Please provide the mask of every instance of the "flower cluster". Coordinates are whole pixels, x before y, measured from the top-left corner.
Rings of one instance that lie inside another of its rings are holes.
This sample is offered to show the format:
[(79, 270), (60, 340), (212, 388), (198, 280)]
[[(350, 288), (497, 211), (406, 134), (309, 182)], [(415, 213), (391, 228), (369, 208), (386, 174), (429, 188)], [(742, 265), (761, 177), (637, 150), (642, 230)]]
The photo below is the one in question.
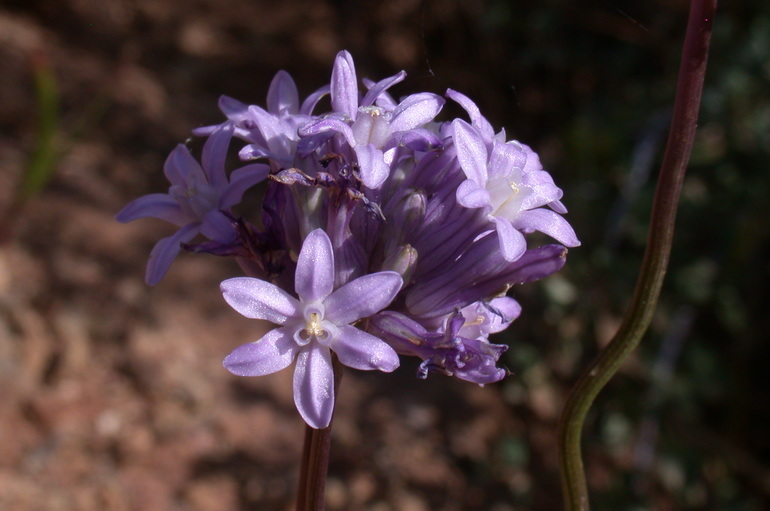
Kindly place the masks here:
[[(221, 287), (225, 300), (242, 315), (272, 322), (277, 326), (260, 339), (237, 348), (225, 359), (224, 366), (236, 375), (254, 376), (275, 372), (295, 362), (294, 391), (297, 408), (308, 424), (319, 429), (329, 425), (334, 404), (332, 351), (344, 366), (390, 372), (399, 366), (398, 354), (420, 357), (419, 377), (438, 372), (481, 384), (498, 381), (507, 374), (497, 363), (506, 346), (489, 343), (488, 336), (504, 329), (520, 314), (520, 305), (506, 294), (512, 286), (542, 278), (563, 267), (567, 248), (580, 245), (573, 230), (563, 217), (562, 194), (529, 146), (507, 139), (504, 131), (496, 132), (469, 98), (450, 89), (445, 96), (465, 109), (469, 120), (435, 121), (446, 100), (432, 93), (417, 93), (396, 101), (387, 90), (405, 78), (404, 71), (378, 82), (363, 80), (361, 90), (351, 55), (344, 51), (337, 54), (330, 83), (300, 102), (296, 85), (287, 72), (279, 71), (270, 85), (266, 109), (222, 96), (219, 105), (227, 120), (221, 124), (194, 130), (195, 135), (208, 137), (199, 164), (184, 145), (177, 146), (166, 161), (165, 172), (172, 185), (168, 194), (152, 194), (133, 201), (118, 214), (120, 222), (155, 216), (181, 228), (155, 245), (148, 264), (147, 283), (157, 284), (181, 249), (235, 257), (246, 276), (226, 280)], [(227, 174), (224, 163), (233, 138), (243, 142), (238, 155), (247, 164)], [(526, 236), (537, 230), (560, 243), (530, 248)], [(264, 180), (263, 198), (242, 204), (243, 193)], [(317, 114), (318, 102), (329, 94), (332, 111)]]

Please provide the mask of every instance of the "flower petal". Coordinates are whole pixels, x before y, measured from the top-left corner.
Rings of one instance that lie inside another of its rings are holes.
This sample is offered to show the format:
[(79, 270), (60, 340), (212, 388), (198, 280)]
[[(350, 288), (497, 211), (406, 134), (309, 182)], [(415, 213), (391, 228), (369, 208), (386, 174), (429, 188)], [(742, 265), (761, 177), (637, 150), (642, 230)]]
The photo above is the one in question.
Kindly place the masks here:
[(155, 285), (164, 277), (174, 259), (181, 250), (181, 244), (191, 241), (199, 232), (200, 228), (200, 223), (189, 223), (180, 229), (173, 235), (162, 239), (158, 241), (152, 250), (149, 258), (146, 271), (145, 280), (148, 285)]
[(397, 74), (384, 79), (370, 85), (366, 79), (365, 84), (369, 89), (361, 101), (361, 106), (370, 106), (379, 98), (382, 93), (390, 87), (404, 80), (406, 76), (406, 72), (402, 70)]
[(523, 255), (527, 247), (526, 240), (523, 234), (513, 226), (509, 220), (499, 217), (495, 217), (494, 219), (500, 244), (500, 249), (503, 256), (506, 261), (514, 261)]
[(205, 176), (199, 164), (192, 155), (187, 147), (179, 143), (169, 155), (164, 165), (164, 174), (172, 185), (181, 185), (186, 187), (188, 184), (188, 176), (193, 175), (193, 181), (205, 180)]
[(560, 215), (548, 209), (540, 208), (532, 210), (523, 211), (516, 220), (516, 225), (519, 229), (534, 230), (542, 232), (552, 237), (567, 247), (578, 247), (580, 244), (573, 229), (567, 221)]
[(489, 309), (496, 312), (490, 315), (490, 321), (488, 327), (488, 333), (496, 333), (501, 331), (508, 327), (510, 323), (520, 316), (522, 309), (521, 305), (514, 299), (510, 297), (505, 296), (493, 299), (489, 304)]
[(432, 150), (441, 146), (441, 142), (438, 136), (429, 130), (422, 128), (416, 128), (411, 130), (394, 133), (389, 139), (389, 142), (382, 148), (386, 150), (392, 147), (404, 146), (414, 151), (426, 152)]
[(248, 161), (262, 158), (279, 159), (280, 157), (262, 146), (257, 144), (249, 144), (240, 149), (238, 154), (240, 161)]
[(459, 104), (465, 109), (469, 116), (474, 127), (476, 127), (484, 137), (491, 138), (494, 134), (494, 129), (484, 116), (482, 116), (479, 109), (475, 103), (463, 94), (448, 88), (445, 95)]
[(445, 100), (436, 94), (428, 93), (417, 93), (404, 98), (394, 111), (392, 119), (390, 123), (391, 132), (409, 130), (420, 127), (433, 120), (443, 107)]
[(297, 154), (302, 158), (306, 158), (313, 152), (335, 135), (335, 131), (325, 131), (314, 135), (304, 136), (300, 134), (302, 137), (297, 144)]
[(384, 159), (383, 152), (375, 147), (372, 143), (367, 145), (355, 147), (355, 151), (358, 159), (361, 180), (365, 186), (371, 189), (378, 189), (387, 178), (390, 170)]
[(256, 126), (266, 142), (268, 151), (283, 154), (286, 150), (288, 146), (288, 138), (289, 134), (276, 117), (258, 106), (250, 105), (248, 111), (256, 123)]
[(334, 256), (331, 242), (327, 234), (321, 229), (316, 229), (309, 234), (304, 241), (298, 258), (295, 276), (295, 290), (304, 304), (323, 301), (333, 291), (334, 277)]
[(236, 241), (237, 234), (235, 221), (220, 210), (216, 209), (207, 213), (202, 220), (200, 228), (201, 234), (213, 241), (223, 244), (230, 244)]
[(235, 349), (224, 359), (223, 364), (226, 369), (237, 376), (261, 376), (279, 371), (291, 364), (299, 351), (299, 347), (294, 340), (292, 334), (284, 326), (270, 331), (257, 341), (245, 344)]
[(288, 318), (301, 316), (299, 301), (295, 298), (271, 283), (251, 277), (238, 277), (223, 281), (220, 285), (225, 301), (239, 313), (249, 318), (267, 320), (276, 324), (284, 324)]
[(337, 355), (342, 364), (360, 370), (379, 370), (385, 372), (393, 372), (400, 364), (398, 356), (393, 348), (384, 341), (372, 335), (350, 325), (344, 325), (332, 341), (330, 346)]
[(219, 126), (214, 131), (209, 137), (203, 147), (201, 158), (202, 167), (208, 178), (208, 182), (218, 191), (225, 187), (227, 183), (227, 179), (225, 171), (225, 162), (229, 145), (232, 137), (234, 127), (232, 122), (226, 122)]
[(483, 139), (477, 130), (461, 119), (457, 119), (452, 122), (455, 144), (458, 160), (467, 178), (473, 180), (482, 188), (486, 186), (488, 176), (487, 165), (487, 150)]
[(230, 176), (230, 183), (222, 193), (219, 199), (219, 208), (223, 209), (227, 209), (241, 202), (242, 196), (248, 189), (264, 180), (269, 173), (270, 169), (268, 165), (260, 163), (247, 165), (232, 172)]
[(518, 143), (514, 141), (510, 142), (502, 142), (494, 141), (489, 159), (488, 172), (488, 176), (489, 180), (512, 176), (516, 176), (516, 181), (519, 181), (521, 177), (521, 167), (523, 167), (526, 161), (526, 154)]
[(548, 206), (556, 212), (560, 214), (564, 214), (568, 213), (568, 211), (566, 207), (560, 200), (556, 200), (547, 204)]
[(178, 202), (173, 198), (166, 194), (157, 193), (143, 196), (132, 201), (123, 208), (116, 216), (116, 220), (123, 223), (132, 221), (137, 219), (150, 217), (164, 220), (180, 227), (190, 222), (191, 219), (181, 209)]
[(326, 310), (325, 318), (339, 325), (349, 324), (359, 319), (367, 317), (387, 307), (401, 288), (403, 281), (398, 273), (390, 271), (384, 271), (362, 276), (346, 284), (335, 291), (323, 302)]
[(490, 204), (490, 194), (486, 189), (481, 187), (473, 180), (467, 178), (457, 189), (456, 195), (457, 197), (457, 202), (464, 207), (469, 208), (480, 208)]
[(352, 120), (356, 118), (358, 106), (358, 92), (356, 72), (352, 57), (349, 52), (343, 50), (338, 53), (336, 57), (330, 82), (331, 90), (331, 102), (333, 111), (344, 114)]
[(330, 424), (334, 407), (334, 378), (330, 349), (317, 343), (311, 343), (308, 348), (301, 351), (298, 356), (293, 381), (295, 404), (300, 414), (308, 425), (317, 429), (325, 428)]
[(280, 69), (276, 74), (271, 82), (267, 96), (267, 103), (268, 111), (273, 114), (278, 115), (297, 114), (299, 109), (299, 98), (296, 84), (288, 72)]
[(330, 92), (330, 85), (324, 85), (309, 95), (303, 102), (300, 108), (300, 114), (305, 115), (311, 115), (317, 104), (319, 100)]
[(535, 171), (542, 170), (544, 169), (540, 161), (539, 156), (531, 147), (525, 144), (520, 143), (522, 149), (526, 154), (527, 158), (523, 170), (524, 174)]
[(221, 95), (218, 101), (218, 106), (225, 116), (236, 123), (240, 123), (248, 117), (248, 105), (226, 95)]
[(336, 132), (342, 134), (345, 138), (347, 142), (351, 147), (355, 147), (356, 143), (353, 132), (349, 125), (339, 119), (331, 118), (324, 118), (306, 124), (299, 128), (298, 133), (300, 137), (309, 137), (330, 131)]

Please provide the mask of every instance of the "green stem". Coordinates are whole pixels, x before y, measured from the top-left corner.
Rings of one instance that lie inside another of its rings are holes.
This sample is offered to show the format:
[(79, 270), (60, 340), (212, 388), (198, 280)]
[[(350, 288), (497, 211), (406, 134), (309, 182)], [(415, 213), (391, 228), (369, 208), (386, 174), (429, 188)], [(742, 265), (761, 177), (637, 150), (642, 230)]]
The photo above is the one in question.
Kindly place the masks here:
[[(327, 476), (330, 450), (332, 423), (324, 429), (315, 429), (306, 425), (297, 498), (296, 511), (323, 511), (325, 504), (325, 485)], [(336, 399), (342, 374), (342, 365), (333, 353), (332, 360), (334, 371), (334, 394)]]
[(559, 428), (559, 449), (563, 492), (566, 511), (585, 511), (589, 510), (588, 493), (582, 459), (580, 441), (585, 417), (596, 396), (617, 371), (628, 356), (638, 345), (648, 327), (657, 303), (669, 260), (673, 236), (677, 205), (694, 138), (704, 79), (716, 0), (693, 0), (684, 43), (673, 116), (668, 140), (655, 193), (644, 259), (631, 302), (617, 333), (608, 345), (582, 375), (570, 393), (561, 416)]

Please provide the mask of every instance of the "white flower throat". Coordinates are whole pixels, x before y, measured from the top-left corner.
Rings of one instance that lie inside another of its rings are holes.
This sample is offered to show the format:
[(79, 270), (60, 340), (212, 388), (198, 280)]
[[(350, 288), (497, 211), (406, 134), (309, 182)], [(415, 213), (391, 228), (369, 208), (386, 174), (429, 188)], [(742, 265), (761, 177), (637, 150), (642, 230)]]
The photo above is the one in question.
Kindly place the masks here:
[(324, 321), (324, 309), (322, 305), (314, 304), (305, 307), (304, 316), (305, 322), (303, 327), (298, 328), (294, 335), (294, 339), (300, 346), (304, 346), (314, 339), (324, 344), (328, 342), (331, 336), (330, 325), (328, 321)]

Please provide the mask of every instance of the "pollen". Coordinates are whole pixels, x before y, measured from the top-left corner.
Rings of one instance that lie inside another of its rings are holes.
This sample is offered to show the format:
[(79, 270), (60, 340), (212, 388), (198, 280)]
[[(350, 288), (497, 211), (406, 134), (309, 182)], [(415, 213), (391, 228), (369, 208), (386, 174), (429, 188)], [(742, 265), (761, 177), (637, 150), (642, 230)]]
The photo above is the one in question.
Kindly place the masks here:
[(309, 315), (310, 316), (306, 326), (305, 330), (309, 336), (323, 337), (324, 333), (324, 330), (321, 323), (321, 319), (319, 313), (314, 312)]
[(485, 318), (481, 315), (477, 315), (476, 319), (472, 321), (466, 321), (463, 326), (475, 326), (483, 324), (485, 322)]

